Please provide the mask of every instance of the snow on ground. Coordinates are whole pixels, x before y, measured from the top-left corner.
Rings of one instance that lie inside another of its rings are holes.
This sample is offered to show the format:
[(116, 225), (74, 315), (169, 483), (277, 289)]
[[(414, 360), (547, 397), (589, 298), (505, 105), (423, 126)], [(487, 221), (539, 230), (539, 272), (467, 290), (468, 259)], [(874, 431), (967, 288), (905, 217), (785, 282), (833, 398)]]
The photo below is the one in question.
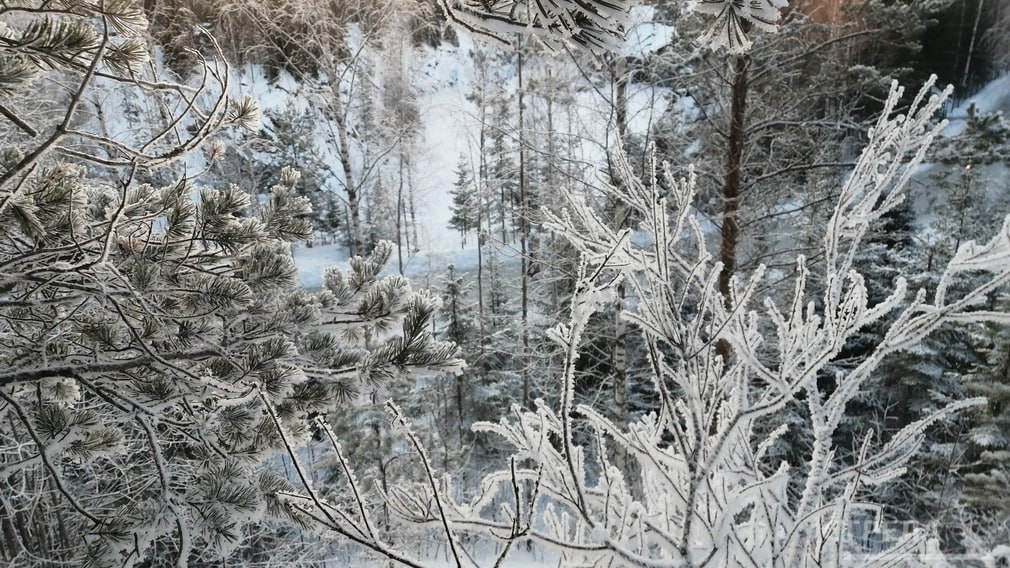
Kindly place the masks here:
[(632, 8), (631, 15), (631, 25), (626, 35), (627, 41), (623, 51), (624, 55), (633, 56), (648, 52), (654, 52), (666, 46), (674, 39), (676, 34), (675, 29), (671, 26), (653, 22), (654, 8), (650, 6), (639, 5)]
[(959, 134), (966, 128), (967, 110), (973, 104), (982, 113), (1001, 112), (1006, 116), (1010, 116), (1010, 72), (997, 78), (990, 82), (976, 94), (966, 99), (948, 113), (947, 118), (949, 122), (944, 132), (948, 137)]
[(298, 272), (299, 283), (309, 291), (319, 291), (322, 287), (324, 272), (326, 268), (335, 267), (345, 271), (349, 268), (347, 248), (341, 245), (331, 244), (309, 247), (300, 245), (293, 248), (292, 253)]
[[(958, 135), (966, 129), (967, 110), (972, 104), (982, 113), (1001, 112), (1006, 116), (1010, 116), (1010, 72), (991, 81), (975, 95), (964, 100), (950, 110), (946, 116), (948, 123), (943, 132), (943, 136), (950, 138)], [(931, 177), (946, 168), (961, 168), (963, 165), (948, 165), (933, 163), (922, 163), (916, 170), (909, 186), (908, 191), (920, 223), (929, 227), (935, 220), (934, 210), (938, 210), (938, 193), (933, 189), (935, 182)], [(1002, 161), (989, 164), (975, 165), (974, 173), (975, 183), (983, 183), (989, 185), (989, 199), (992, 204), (1005, 202), (1005, 197), (998, 195), (999, 192), (1007, 192), (1010, 187), (1010, 164)], [(1002, 215), (1004, 211), (995, 212)]]
[(418, 72), (415, 87), (419, 90), (418, 99), (423, 122), (420, 158), (416, 180), (417, 186), (417, 202), (420, 225), (418, 229), (422, 247), (428, 250), (452, 249), (459, 241), (458, 235), (448, 228), (451, 211), (452, 198), (450, 192), (456, 177), (455, 170), (460, 155), (471, 156), (475, 153), (471, 146), (475, 136), (473, 132), (477, 127), (477, 107), (465, 98), (473, 90), (474, 62), (468, 55), (474, 44), (467, 35), (460, 33), (459, 48), (446, 44), (427, 54), (427, 60)]
[[(477, 49), (496, 49), (477, 45), (465, 32), (459, 31), (459, 47), (446, 44), (417, 53), (410, 58), (409, 72), (418, 100), (422, 122), (414, 164), (419, 241), (418, 249), (405, 258), (404, 272), (420, 287), (437, 285), (449, 263), (462, 273), (476, 271), (477, 261), (474, 235), (468, 235), (468, 246), (461, 251), (459, 234), (448, 228), (451, 211), (451, 189), (456, 178), (455, 170), (460, 156), (474, 164), (478, 161), (477, 150), (480, 125), (477, 106), (467, 98), (474, 90), (479, 71), (471, 54)], [(577, 159), (589, 165), (606, 163), (606, 149), (613, 141), (609, 128), (613, 117), (600, 111), (601, 106), (608, 109), (613, 96), (612, 86), (588, 84), (565, 53), (538, 58), (528, 71), (532, 77), (545, 74), (548, 66), (554, 75), (584, 84), (577, 91), (574, 116), (558, 118), (573, 126), (581, 140), (575, 150)], [(629, 128), (632, 133), (646, 134), (669, 103), (668, 90), (641, 84), (633, 84), (628, 87)], [(297, 247), (294, 252), (301, 283), (311, 289), (320, 288), (324, 268), (333, 264), (346, 269), (346, 249), (335, 244), (310, 248)], [(655, 51), (671, 40), (672, 27), (651, 23), (653, 7), (635, 8), (626, 55), (638, 55)], [(283, 108), (297, 92), (297, 86), (282, 74), (282, 84), (270, 85), (261, 69), (253, 68), (242, 76), (242, 87), (267, 108)], [(492, 61), (499, 85), (508, 92), (515, 92), (518, 82), (514, 66), (501, 67), (499, 62)], [(544, 136), (539, 124), (531, 124), (532, 137)], [(589, 173), (591, 183), (600, 183), (599, 174)], [(395, 257), (386, 272), (397, 271)]]

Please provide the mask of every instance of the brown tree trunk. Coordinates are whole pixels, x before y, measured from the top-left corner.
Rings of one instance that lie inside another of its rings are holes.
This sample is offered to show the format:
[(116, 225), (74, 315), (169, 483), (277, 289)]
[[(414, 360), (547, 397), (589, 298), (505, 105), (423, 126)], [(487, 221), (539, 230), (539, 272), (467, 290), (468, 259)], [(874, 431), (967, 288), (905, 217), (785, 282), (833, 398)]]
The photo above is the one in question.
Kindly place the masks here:
[[(746, 101), (748, 88), (748, 75), (749, 59), (745, 56), (737, 56), (731, 87), (731, 106), (724, 180), (722, 191), (723, 203), (721, 231), (720, 258), (722, 265), (718, 285), (727, 309), (732, 309), (731, 281), (737, 268), (737, 253), (740, 232), (739, 217), (742, 163), (745, 140)], [(724, 364), (728, 365), (731, 353), (729, 343), (721, 339), (717, 344), (717, 353), (722, 357)]]
[(401, 276), (403, 275), (403, 250), (406, 246), (409, 250), (409, 239), (406, 230), (406, 212), (403, 197), (404, 181), (403, 162), (404, 164), (402, 149), (399, 155), (399, 178), (397, 192), (396, 219), (398, 271)]

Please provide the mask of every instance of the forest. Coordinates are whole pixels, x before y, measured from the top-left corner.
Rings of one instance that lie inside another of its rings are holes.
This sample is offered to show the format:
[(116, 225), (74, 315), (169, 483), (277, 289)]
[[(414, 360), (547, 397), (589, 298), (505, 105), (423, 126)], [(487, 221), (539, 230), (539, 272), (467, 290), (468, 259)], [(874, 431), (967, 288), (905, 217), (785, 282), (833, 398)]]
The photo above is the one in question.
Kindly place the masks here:
[(1010, 119), (1010, 3), (988, 0), (0, 0), (0, 564), (13, 567), (723, 567), (1010, 567)]

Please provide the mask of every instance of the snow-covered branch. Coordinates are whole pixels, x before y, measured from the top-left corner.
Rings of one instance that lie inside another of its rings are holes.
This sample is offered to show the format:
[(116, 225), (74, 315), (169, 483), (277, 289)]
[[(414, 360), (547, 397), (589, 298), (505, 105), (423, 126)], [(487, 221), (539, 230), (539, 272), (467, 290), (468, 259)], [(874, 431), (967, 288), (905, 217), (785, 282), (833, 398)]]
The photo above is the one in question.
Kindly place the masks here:
[[(505, 47), (514, 47), (517, 35), (532, 35), (551, 47), (557, 48), (567, 43), (575, 44), (596, 53), (619, 50), (629, 25), (628, 15), (636, 0), (510, 0), (490, 3), (485, 0), (439, 0), (446, 18), (475, 35), (491, 40)], [(752, 42), (747, 36), (752, 27), (768, 32), (776, 31), (781, 11), (789, 5), (787, 0), (701, 0), (694, 4), (696, 12), (712, 15), (716, 17), (699, 39), (714, 46), (727, 49), (730, 53), (742, 53), (748, 50)]]
[[(887, 354), (913, 346), (946, 322), (981, 319), (1005, 322), (1007, 315), (977, 310), (981, 300), (1010, 280), (1010, 223), (987, 245), (965, 244), (951, 262), (928, 304), (923, 290), (910, 299), (903, 279), (882, 302), (870, 305), (862, 276), (853, 269), (853, 257), (873, 221), (904, 200), (903, 187), (938, 129), (931, 119), (944, 97), (925, 99), (928, 84), (906, 115), (893, 115), (901, 90), (895, 87), (864, 151), (840, 195), (822, 242), (825, 260), (816, 279), (800, 257), (790, 299), (786, 303), (757, 296), (764, 270), (734, 281), (728, 303), (716, 287), (721, 266), (709, 252), (706, 232), (695, 217), (693, 179), (676, 180), (665, 170), (662, 185), (654, 173), (642, 182), (620, 161), (627, 191), (620, 194), (639, 220), (636, 239), (614, 229), (584, 201), (569, 194), (569, 206), (560, 216), (544, 211), (550, 227), (570, 241), (584, 257), (569, 320), (550, 334), (566, 351), (559, 412), (541, 403), (536, 411), (513, 410), (513, 417), (475, 427), (500, 437), (515, 450), (510, 463), (526, 464), (514, 473), (503, 470), (487, 476), (479, 499), (446, 507), (457, 527), (508, 526), (521, 517), (534, 516), (533, 529), (521, 536), (549, 546), (574, 563), (609, 558), (619, 564), (642, 566), (849, 566), (869, 558), (852, 538), (853, 517), (880, 510), (868, 500), (867, 488), (896, 478), (922, 442), (924, 430), (943, 415), (981, 404), (979, 398), (956, 402), (881, 441), (868, 431), (852, 463), (839, 462), (835, 436), (846, 407)], [(600, 408), (572, 405), (570, 380), (578, 355), (582, 330), (617, 281), (623, 280), (631, 291), (631, 307), (622, 315), (638, 329), (647, 347), (658, 401), (652, 412), (624, 427), (611, 421)], [(829, 375), (829, 365), (851, 336), (898, 310), (883, 340), (859, 366)], [(788, 407), (803, 406), (814, 437), (801, 468), (775, 459), (771, 450), (789, 430)], [(538, 496), (522, 511), (505, 506), (516, 478), (528, 492), (536, 479)], [(954, 295), (952, 284), (967, 272), (987, 274), (981, 285)], [(890, 553), (914, 556), (927, 535), (917, 531)], [(717, 353), (720, 340), (731, 346), (728, 360)], [(629, 455), (631, 465), (618, 466), (617, 454)], [(589, 434), (576, 442), (571, 433), (576, 427)]]

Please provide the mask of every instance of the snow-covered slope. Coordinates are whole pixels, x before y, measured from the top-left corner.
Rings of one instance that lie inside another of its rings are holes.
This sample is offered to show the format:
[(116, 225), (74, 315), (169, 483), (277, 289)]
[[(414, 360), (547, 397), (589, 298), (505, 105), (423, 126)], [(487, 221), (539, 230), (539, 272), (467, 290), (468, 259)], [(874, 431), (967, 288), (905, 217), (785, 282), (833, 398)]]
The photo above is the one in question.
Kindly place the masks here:
[(953, 136), (959, 134), (965, 129), (969, 109), (973, 104), (978, 111), (984, 113), (1001, 112), (1006, 116), (1010, 116), (1010, 72), (996, 78), (985, 86), (976, 94), (966, 99), (948, 113), (947, 119), (949, 123), (945, 131), (946, 136)]
[[(473, 95), (481, 89), (481, 79), (493, 81), (493, 88), (513, 97), (519, 87), (515, 58), (507, 59), (499, 48), (478, 43), (461, 30), (457, 46), (444, 42), (438, 47), (416, 49), (404, 60), (420, 112), (421, 127), (413, 148), (413, 179), (417, 198), (418, 241), (411, 251), (404, 251), (405, 273), (423, 285), (440, 275), (450, 263), (463, 272), (476, 269), (475, 236), (469, 235), (467, 248), (461, 251), (459, 234), (448, 227), (452, 200), (450, 191), (456, 178), (455, 168), (461, 155), (477, 170), (481, 117)], [(559, 119), (575, 140), (569, 158), (581, 162), (590, 185), (599, 183), (600, 176), (595, 170), (606, 163), (606, 148), (614, 142), (611, 134), (613, 87), (601, 78), (589, 78), (567, 53), (541, 53), (526, 58), (525, 79), (528, 84), (548, 76), (565, 81), (575, 97), (569, 114)], [(298, 85), (282, 72), (278, 81), (270, 81), (259, 67), (246, 67), (239, 81), (242, 91), (251, 94), (266, 109), (281, 109), (291, 105), (306, 105)], [(645, 135), (669, 103), (666, 89), (634, 83), (628, 87), (628, 119), (630, 132)], [(640, 6), (633, 11), (633, 24), (625, 54), (631, 57), (654, 51), (666, 44), (674, 32), (669, 27), (651, 22), (654, 9)], [(340, 246), (329, 245), (294, 251), (303, 285), (319, 287), (323, 267), (346, 260), (346, 251)], [(526, 123), (533, 147), (546, 135), (543, 123)], [(326, 140), (319, 140), (317, 146), (326, 147)], [(541, 104), (528, 98), (526, 105)], [(328, 160), (338, 159), (330, 153)], [(548, 192), (552, 188), (536, 188)]]

